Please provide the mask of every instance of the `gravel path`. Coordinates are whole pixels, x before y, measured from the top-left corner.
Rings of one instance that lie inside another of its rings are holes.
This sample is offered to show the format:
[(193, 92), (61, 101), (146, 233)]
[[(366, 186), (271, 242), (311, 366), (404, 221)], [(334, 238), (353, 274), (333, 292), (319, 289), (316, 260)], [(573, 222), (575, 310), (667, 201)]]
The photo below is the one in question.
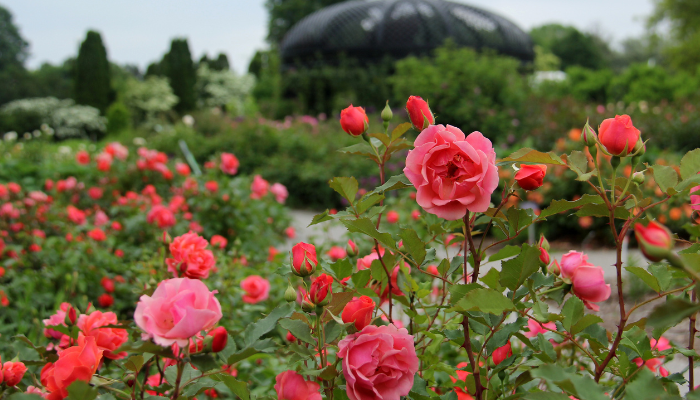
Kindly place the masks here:
[[(619, 319), (619, 313), (615, 282), (616, 278), (616, 271), (614, 266), (616, 259), (616, 252), (610, 249), (572, 248), (572, 250), (583, 251), (588, 255), (589, 262), (603, 268), (606, 281), (612, 285), (613, 293), (608, 301), (600, 304), (601, 309), (598, 315), (608, 322), (603, 326), (612, 331), (616, 329), (616, 323)], [(341, 241), (347, 231), (343, 226), (337, 223), (329, 222), (307, 227), (317, 212), (302, 210), (293, 210), (292, 214), (294, 227), (297, 235), (294, 241), (288, 241), (285, 250), (289, 250), (294, 243), (301, 241), (320, 243), (326, 240)], [(688, 340), (688, 325), (685, 321), (675, 327), (670, 329), (664, 336), (678, 345), (687, 346)], [(687, 358), (677, 354), (674, 359), (667, 363), (664, 367), (672, 373), (684, 371), (688, 366)], [(623, 255), (623, 259), (627, 259), (637, 266), (646, 266), (646, 262), (640, 252), (636, 249), (632, 249)], [(636, 321), (647, 316), (659, 302), (653, 302), (638, 309), (632, 316), (631, 321)], [(485, 274), (489, 268), (499, 268), (501, 261), (483, 264), (480, 270)], [(559, 259), (566, 251), (553, 250), (550, 254), (553, 258)], [(627, 299), (626, 304), (628, 310), (634, 305), (634, 301)], [(457, 248), (452, 248), (449, 253), (451, 257), (457, 253)], [(695, 367), (695, 377), (700, 376), (700, 367)]]

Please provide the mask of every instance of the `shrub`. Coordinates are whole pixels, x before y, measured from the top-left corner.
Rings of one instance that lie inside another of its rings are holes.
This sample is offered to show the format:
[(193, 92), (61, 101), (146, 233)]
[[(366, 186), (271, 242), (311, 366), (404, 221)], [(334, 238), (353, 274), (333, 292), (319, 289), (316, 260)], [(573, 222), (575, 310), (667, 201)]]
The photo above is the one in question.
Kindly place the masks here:
[(107, 111), (106, 115), (107, 121), (107, 133), (115, 133), (123, 131), (130, 128), (132, 122), (131, 119), (132, 118), (128, 108), (121, 102), (116, 102), (111, 105)]

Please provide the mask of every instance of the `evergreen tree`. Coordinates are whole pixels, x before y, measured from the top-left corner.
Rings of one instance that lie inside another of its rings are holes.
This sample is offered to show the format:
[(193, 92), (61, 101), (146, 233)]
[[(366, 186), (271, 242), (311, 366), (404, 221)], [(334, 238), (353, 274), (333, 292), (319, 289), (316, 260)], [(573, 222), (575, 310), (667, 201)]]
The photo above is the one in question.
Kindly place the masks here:
[(188, 44), (187, 39), (173, 39), (170, 50), (165, 56), (160, 66), (160, 72), (169, 79), (171, 88), (179, 100), (175, 108), (179, 112), (184, 112), (189, 111), (195, 108), (196, 97), (195, 92), (196, 74), (195, 65), (192, 59)]
[(12, 14), (5, 8), (0, 5), (0, 105), (13, 100), (27, 96), (30, 77), (24, 66), (24, 62), (28, 54), (28, 44), (21, 36), (18, 29), (14, 24)]
[(94, 31), (88, 31), (85, 41), (81, 44), (76, 62), (74, 87), (76, 103), (92, 106), (104, 113), (114, 98), (114, 92), (111, 87), (110, 72), (110, 67), (107, 57), (106, 51), (99, 33)]
[(230, 65), (226, 54), (222, 53), (219, 53), (219, 54), (215, 60), (210, 60), (209, 65), (212, 70), (221, 71), (229, 70), (230, 69)]

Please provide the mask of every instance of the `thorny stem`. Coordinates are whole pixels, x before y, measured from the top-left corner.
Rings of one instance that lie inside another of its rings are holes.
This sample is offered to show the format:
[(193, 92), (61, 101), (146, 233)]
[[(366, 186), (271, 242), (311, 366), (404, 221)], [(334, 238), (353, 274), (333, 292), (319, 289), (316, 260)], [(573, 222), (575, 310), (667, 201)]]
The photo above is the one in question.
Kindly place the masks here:
[(380, 252), (378, 241), (375, 238), (375, 251), (377, 252), (378, 258), (387, 276), (388, 280), (388, 285), (387, 289), (388, 293), (389, 311), (388, 319), (391, 324), (393, 324), (392, 307), (393, 307), (392, 302), (392, 289), (393, 289), (391, 273), (389, 271), (386, 265)]
[[(462, 323), (464, 332), (464, 342), (463, 346), (467, 353), (472, 371), (474, 375), (475, 383), (475, 390), (476, 400), (481, 400), (483, 388), (481, 384), (479, 367), (475, 360), (471, 345), (469, 329), (469, 323), (468, 314), (465, 312)], [(463, 260), (464, 283), (468, 284), (468, 247), (471, 240), (469, 212), (468, 210), (463, 219), (465, 226), (465, 236), (463, 244), (463, 252), (464, 262)], [(473, 277), (477, 276), (478, 272), (476, 258), (475, 259), (475, 271), (473, 271)]]
[[(692, 351), (694, 350), (694, 340), (696, 331), (696, 313), (694, 313), (690, 316), (689, 329), (689, 340), (688, 349)], [(691, 355), (688, 356), (689, 370), (688, 369), (689, 377), (689, 391), (694, 391), (694, 357)], [(696, 292), (697, 291), (693, 290), (691, 296), (692, 302), (697, 302), (697, 297)]]
[(174, 390), (172, 399), (174, 400), (178, 399), (179, 395), (180, 385), (183, 372), (184, 368), (184, 363), (180, 359), (177, 364), (177, 374), (176, 381), (174, 386)]

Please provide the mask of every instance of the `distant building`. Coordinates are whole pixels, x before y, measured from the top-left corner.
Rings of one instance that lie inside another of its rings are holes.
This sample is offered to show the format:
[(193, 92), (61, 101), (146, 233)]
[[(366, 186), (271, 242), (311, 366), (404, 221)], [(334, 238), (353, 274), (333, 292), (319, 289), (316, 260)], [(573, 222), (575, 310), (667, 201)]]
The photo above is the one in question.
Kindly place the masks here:
[(507, 19), (493, 13), (465, 4), (443, 0), (355, 0), (329, 6), (308, 16), (296, 24), (283, 39), (280, 49), (284, 66), (290, 67), (299, 62), (305, 65), (312, 65), (318, 62), (331, 63), (341, 54), (368, 62), (377, 61), (387, 56), (398, 59), (411, 55), (424, 55), (444, 44), (447, 39), (452, 39), (457, 45), (469, 47), (479, 50), (492, 49), (498, 53), (514, 57), (526, 63), (533, 62), (535, 55), (533, 43), (528, 34)]

